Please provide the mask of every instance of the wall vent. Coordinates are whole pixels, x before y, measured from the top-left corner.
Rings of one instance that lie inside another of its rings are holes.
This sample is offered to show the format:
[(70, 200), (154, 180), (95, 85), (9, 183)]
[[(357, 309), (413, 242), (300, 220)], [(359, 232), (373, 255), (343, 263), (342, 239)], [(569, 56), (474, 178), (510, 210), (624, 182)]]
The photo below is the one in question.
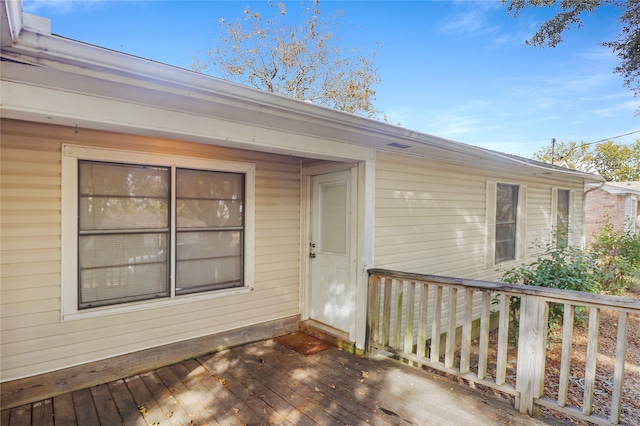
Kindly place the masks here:
[(391, 143), (387, 144), (387, 146), (403, 149), (410, 148), (410, 145), (403, 144), (394, 142), (395, 143)]

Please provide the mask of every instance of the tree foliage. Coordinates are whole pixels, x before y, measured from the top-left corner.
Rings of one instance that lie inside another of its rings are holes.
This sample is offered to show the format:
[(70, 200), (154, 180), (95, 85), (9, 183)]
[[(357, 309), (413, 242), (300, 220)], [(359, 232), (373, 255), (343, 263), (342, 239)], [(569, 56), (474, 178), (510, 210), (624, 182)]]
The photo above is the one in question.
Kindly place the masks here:
[(555, 6), (559, 7), (559, 12), (541, 25), (537, 32), (525, 43), (537, 47), (554, 47), (563, 41), (562, 34), (575, 24), (579, 29), (583, 24), (581, 17), (582, 13), (592, 13), (601, 7), (607, 5), (613, 5), (621, 11), (620, 21), (622, 30), (615, 40), (603, 41), (601, 45), (611, 48), (620, 60), (619, 65), (613, 71), (623, 77), (625, 86), (632, 90), (636, 96), (640, 95), (640, 0), (579, 0), (574, 1), (562, 0), (502, 0), (504, 4), (508, 2), (508, 13), (516, 18), (522, 10), (532, 7), (545, 7), (550, 8)]
[[(572, 142), (560, 142), (556, 144), (553, 153), (554, 165), (564, 161), (567, 167), (581, 171), (600, 174), (608, 181), (635, 181), (640, 180), (640, 138), (632, 144), (618, 144), (609, 140), (594, 145)], [(540, 161), (551, 162), (552, 146), (550, 145), (535, 152), (533, 158)]]
[(326, 16), (320, 11), (319, 0), (314, 0), (310, 6), (303, 8), (301, 25), (282, 22), (288, 13), (283, 3), (274, 4), (269, 2), (270, 10), (274, 12), (274, 17), (268, 18), (246, 6), (243, 18), (230, 23), (221, 18), (219, 24), (222, 34), (203, 60), (195, 58), (192, 67), (196, 71), (213, 73), (223, 78), (293, 98), (308, 101), (339, 110), (374, 117), (377, 113), (373, 105), (376, 93), (373, 88), (380, 80), (374, 65), (376, 51), (363, 56), (356, 48), (344, 49), (334, 30), (338, 29), (338, 20), (343, 16), (339, 10), (335, 15)]

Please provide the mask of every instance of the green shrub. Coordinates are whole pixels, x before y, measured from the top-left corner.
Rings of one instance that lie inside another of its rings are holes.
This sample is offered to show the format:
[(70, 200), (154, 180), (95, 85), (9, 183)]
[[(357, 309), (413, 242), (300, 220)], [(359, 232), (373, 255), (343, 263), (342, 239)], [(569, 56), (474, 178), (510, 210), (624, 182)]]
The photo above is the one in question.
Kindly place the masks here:
[[(507, 283), (528, 285), (596, 293), (600, 291), (600, 282), (607, 278), (597, 267), (591, 255), (581, 249), (574, 247), (559, 247), (554, 243), (548, 243), (543, 247), (538, 242), (535, 246), (537, 253), (535, 262), (523, 264), (509, 270), (503, 270), (502, 280)], [(561, 322), (563, 314), (564, 305), (552, 304), (549, 309), (549, 326), (553, 326)], [(519, 299), (514, 298), (510, 307), (512, 319), (519, 309)], [(576, 316), (580, 316), (582, 311), (576, 307)]]
[(629, 288), (637, 291), (640, 286), (640, 236), (628, 228), (624, 231), (616, 231), (607, 217), (607, 223), (594, 237), (590, 248), (590, 252), (597, 267), (605, 277), (601, 283), (602, 291), (611, 294), (617, 294)]

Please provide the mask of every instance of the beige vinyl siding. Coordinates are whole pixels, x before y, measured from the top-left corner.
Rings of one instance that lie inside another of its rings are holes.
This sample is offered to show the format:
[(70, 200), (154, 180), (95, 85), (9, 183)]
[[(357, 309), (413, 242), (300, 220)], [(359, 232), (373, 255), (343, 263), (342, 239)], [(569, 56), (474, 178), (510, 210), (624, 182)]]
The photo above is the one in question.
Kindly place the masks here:
[(468, 277), (477, 273), (484, 261), (485, 195), (485, 179), (466, 173), (466, 168), (450, 166), (406, 156), (382, 153), (377, 157), (376, 174), (375, 262), (376, 267), (423, 273)]
[[(299, 310), (300, 184), (300, 161), (296, 158), (180, 142), (2, 120), (2, 225), (2, 269), (1, 328), (2, 381), (25, 377), (131, 352), (298, 314)], [(254, 292), (99, 317), (65, 321), (61, 320), (61, 205), (61, 143), (105, 147), (155, 153), (256, 163), (255, 206), (255, 283)]]
[[(487, 182), (500, 182), (521, 185), (521, 195), (525, 197), (522, 204), (526, 212), (524, 225), (525, 233), (522, 245), (524, 252), (519, 260), (503, 263), (503, 267), (508, 269), (525, 261), (531, 261), (535, 252), (531, 247), (534, 240), (539, 240), (544, 244), (551, 239), (551, 188), (555, 185), (576, 191), (574, 211), (581, 211), (581, 184), (576, 182), (570, 189), (566, 182), (546, 182), (538, 179), (467, 167), (440, 163), (403, 155), (379, 152), (376, 165), (375, 231), (375, 267), (411, 272), (486, 280), (499, 280), (501, 275), (496, 266), (485, 267), (487, 192)], [(473, 318), (478, 318), (481, 310), (479, 293), (474, 296)], [(443, 319), (448, 315), (449, 292), (446, 288), (443, 292)], [(433, 290), (430, 289), (428, 315), (429, 322), (433, 313)], [(458, 292), (458, 307), (464, 300), (464, 292)], [(457, 320), (460, 325), (464, 312), (457, 309)], [(573, 222), (572, 228), (580, 229), (581, 222)], [(446, 324), (443, 320), (441, 332), (445, 331)]]
[(571, 227), (573, 244), (580, 244), (580, 231), (582, 224), (582, 183), (542, 179), (432, 161), (390, 153), (379, 153), (376, 161), (375, 238), (375, 265), (379, 268), (476, 279), (498, 280), (501, 274), (492, 266), (485, 267), (485, 256), (487, 181), (521, 185), (524, 189), (526, 217), (518, 219), (525, 221), (523, 240), (524, 253), (519, 260), (504, 263), (502, 267), (509, 268), (533, 259), (536, 250), (532, 248), (534, 240), (544, 244), (550, 241), (552, 221), (551, 214), (551, 195), (553, 186), (572, 190), (574, 201)]

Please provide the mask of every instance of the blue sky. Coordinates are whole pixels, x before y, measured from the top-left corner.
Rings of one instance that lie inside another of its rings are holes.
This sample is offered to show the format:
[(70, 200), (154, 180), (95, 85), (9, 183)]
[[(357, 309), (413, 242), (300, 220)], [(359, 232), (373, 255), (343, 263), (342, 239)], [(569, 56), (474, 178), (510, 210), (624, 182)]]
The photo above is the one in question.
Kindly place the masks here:
[[(572, 27), (564, 36), (565, 42), (553, 49), (535, 49), (523, 43), (554, 10), (528, 9), (516, 19), (509, 16), (499, 0), (455, 1), (325, 1), (320, 4), (324, 12), (343, 11), (341, 38), (348, 49), (356, 45), (362, 52), (373, 51), (377, 42), (383, 46), (376, 58), (376, 65), (382, 81), (377, 87), (376, 107), (387, 115), (390, 121), (411, 129), (503, 152), (529, 157), (537, 150), (548, 145), (552, 138), (562, 141), (593, 142), (640, 130), (640, 116), (634, 115), (640, 105), (640, 99), (622, 85), (622, 77), (611, 72), (618, 62), (616, 55), (596, 43), (614, 39), (619, 32), (618, 11), (610, 6), (583, 17), (584, 27)], [(210, 1), (24, 0), (24, 11), (51, 19), (52, 32), (59, 35), (188, 69), (194, 57), (203, 53), (220, 34), (219, 19), (234, 20), (242, 16), (245, 6), (264, 11), (266, 1)], [(613, 140), (619, 143), (629, 143), (640, 137), (640, 132)], [(285, 2), (290, 16), (297, 14), (299, 2)]]

